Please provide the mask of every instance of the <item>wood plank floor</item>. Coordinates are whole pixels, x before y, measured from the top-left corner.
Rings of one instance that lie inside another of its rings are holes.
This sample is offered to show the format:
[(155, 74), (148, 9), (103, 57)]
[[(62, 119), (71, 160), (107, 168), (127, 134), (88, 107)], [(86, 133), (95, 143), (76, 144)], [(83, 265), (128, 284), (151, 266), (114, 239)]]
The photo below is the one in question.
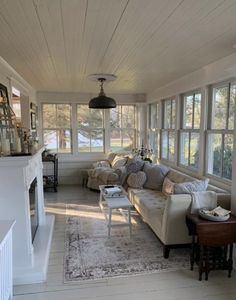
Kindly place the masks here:
[(79, 283), (63, 283), (64, 236), (66, 214), (65, 209), (67, 203), (77, 204), (78, 203), (84, 203), (94, 205), (94, 200), (98, 200), (99, 194), (77, 186), (64, 186), (58, 188), (58, 193), (45, 193), (47, 212), (56, 214), (55, 226), (50, 257), (47, 282), (46, 283), (17, 286), (14, 287), (14, 300), (80, 300), (85, 299), (96, 300), (100, 299), (127, 300), (159, 300), (163, 299), (168, 300), (178, 299), (185, 300), (193, 300), (197, 299), (212, 300), (236, 299), (236, 271), (234, 270), (231, 279), (227, 278), (226, 271), (215, 271), (210, 273), (208, 281), (198, 281), (198, 275), (197, 271), (183, 270), (144, 275), (117, 278), (113, 278)]

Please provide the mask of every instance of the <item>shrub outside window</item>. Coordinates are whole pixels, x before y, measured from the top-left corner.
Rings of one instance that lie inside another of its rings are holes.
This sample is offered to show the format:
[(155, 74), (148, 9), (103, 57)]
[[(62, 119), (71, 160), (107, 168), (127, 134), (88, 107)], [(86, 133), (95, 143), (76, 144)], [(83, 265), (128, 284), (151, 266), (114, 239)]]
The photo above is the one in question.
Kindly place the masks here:
[(46, 147), (54, 152), (61, 153), (71, 153), (71, 135), (72, 131), (71, 126), (71, 104), (43, 104), (42, 108), (43, 114), (43, 140)]

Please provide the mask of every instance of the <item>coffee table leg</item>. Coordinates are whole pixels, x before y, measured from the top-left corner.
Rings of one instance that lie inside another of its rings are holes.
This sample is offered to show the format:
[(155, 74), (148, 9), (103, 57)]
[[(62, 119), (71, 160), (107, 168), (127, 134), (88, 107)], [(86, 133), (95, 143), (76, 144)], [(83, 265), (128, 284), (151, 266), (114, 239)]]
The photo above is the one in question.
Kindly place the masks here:
[(111, 226), (112, 214), (112, 210), (113, 209), (109, 208), (109, 212), (108, 227), (108, 238), (110, 238)]
[(130, 208), (128, 208), (128, 220), (129, 226), (130, 236), (131, 238), (132, 232), (132, 228), (131, 217)]

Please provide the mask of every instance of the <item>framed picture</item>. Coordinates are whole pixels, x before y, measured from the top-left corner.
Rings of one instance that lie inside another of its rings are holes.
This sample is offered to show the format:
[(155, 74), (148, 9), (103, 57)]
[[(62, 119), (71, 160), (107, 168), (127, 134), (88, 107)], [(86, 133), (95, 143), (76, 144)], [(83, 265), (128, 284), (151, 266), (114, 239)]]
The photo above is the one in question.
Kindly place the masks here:
[(0, 96), (4, 98), (7, 98), (8, 105), (9, 103), (9, 99), (8, 94), (7, 87), (2, 84), (0, 84)]
[(31, 129), (36, 129), (36, 116), (35, 112), (31, 112)]

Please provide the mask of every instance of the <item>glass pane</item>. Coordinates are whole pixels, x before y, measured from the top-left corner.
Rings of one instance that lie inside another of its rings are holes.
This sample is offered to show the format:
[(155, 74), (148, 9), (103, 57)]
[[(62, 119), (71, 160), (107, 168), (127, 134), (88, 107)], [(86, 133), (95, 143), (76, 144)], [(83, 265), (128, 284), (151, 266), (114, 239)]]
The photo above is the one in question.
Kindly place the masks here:
[(157, 104), (150, 104), (149, 107), (149, 128), (152, 129), (157, 127)]
[(228, 179), (232, 180), (232, 164), (233, 146), (233, 135), (229, 134), (226, 134), (224, 138), (224, 144), (223, 161), (223, 172), (222, 177)]
[(91, 133), (91, 152), (102, 152), (104, 151), (103, 138), (103, 130), (92, 130)]
[(57, 130), (58, 138), (58, 153), (71, 153), (71, 131), (69, 130), (63, 129), (59, 129), (61, 130)]
[(214, 88), (213, 90), (213, 94), (212, 113), (212, 129), (226, 129), (227, 115), (227, 103), (228, 87), (226, 86), (224, 87)]
[(184, 99), (184, 113), (183, 128), (192, 128), (192, 124), (193, 110), (193, 95), (189, 95), (191, 96), (185, 96)]
[(99, 128), (103, 128), (103, 110), (95, 109), (89, 109), (87, 105), (77, 105), (77, 117), (78, 127), (82, 127)]
[(209, 134), (208, 137), (208, 171), (209, 173), (217, 176), (221, 176), (221, 171), (222, 151), (222, 135), (220, 134)]
[(135, 128), (135, 110), (134, 106), (130, 105), (123, 105), (122, 108), (122, 128)]
[(48, 149), (54, 152), (57, 152), (57, 135), (56, 130), (44, 130), (43, 135), (44, 144), (46, 147)]
[(174, 161), (175, 157), (175, 133), (173, 132), (169, 132), (169, 159), (170, 161)]
[(198, 169), (199, 159), (199, 140), (200, 136), (199, 133), (191, 133), (190, 146), (190, 167), (192, 167), (196, 169)]
[(119, 129), (111, 129), (110, 144), (111, 150), (113, 151), (117, 151), (121, 149), (122, 149), (121, 132)]
[(67, 104), (57, 104), (57, 127), (55, 128), (71, 128), (71, 106)]
[(123, 149), (126, 150), (132, 150), (134, 147), (134, 130), (125, 130), (124, 132), (124, 129), (122, 133), (123, 137)]
[(195, 94), (194, 107), (194, 129), (199, 129), (200, 127), (201, 111), (201, 94)]
[(176, 105), (175, 100), (172, 100), (172, 119), (171, 128), (174, 129), (175, 129), (175, 125), (176, 115)]
[(235, 109), (236, 93), (236, 85), (234, 84), (232, 84), (231, 87), (230, 96), (229, 111), (228, 128), (228, 129), (232, 130), (234, 129), (234, 125)]
[(150, 130), (149, 137), (149, 141), (150, 147), (148, 148), (154, 150), (152, 151), (156, 153), (157, 151), (157, 135), (158, 135), (156, 130)]
[(180, 137), (180, 163), (186, 166), (188, 166), (189, 152), (189, 133), (187, 132), (181, 132)]
[(79, 130), (78, 131), (78, 151), (81, 152), (90, 152), (90, 131), (85, 129), (81, 129)]
[(171, 100), (167, 100), (169, 101), (165, 101), (164, 104), (164, 128), (166, 129), (170, 129), (171, 127)]
[(121, 106), (119, 105), (117, 105), (117, 107), (110, 110), (110, 124), (111, 128), (121, 128)]
[(161, 140), (161, 157), (165, 159), (168, 159), (168, 131), (162, 131)]
[(54, 104), (43, 104), (43, 128), (56, 128), (56, 105)]

